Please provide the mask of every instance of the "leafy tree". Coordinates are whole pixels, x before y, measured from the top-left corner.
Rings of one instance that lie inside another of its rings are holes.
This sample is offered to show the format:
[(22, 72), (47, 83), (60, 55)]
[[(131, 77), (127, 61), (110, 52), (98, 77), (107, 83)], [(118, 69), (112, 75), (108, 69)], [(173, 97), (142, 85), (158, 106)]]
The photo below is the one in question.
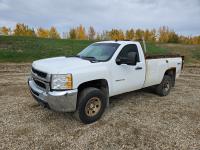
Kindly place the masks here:
[(146, 29), (148, 30), (143, 31), (144, 37), (145, 40), (151, 42), (155, 42), (156, 40), (156, 30), (155, 29), (151, 30)]
[(85, 29), (81, 24), (80, 26), (76, 28), (76, 39), (83, 40), (87, 39), (87, 35), (86, 34)]
[(36, 36), (35, 30), (32, 28), (33, 29), (28, 29), (26, 33), (26, 36)]
[(151, 35), (150, 36), (150, 31), (148, 29), (144, 31), (144, 38), (146, 41), (150, 41)]
[(171, 31), (168, 27), (162, 26), (164, 27), (159, 28), (159, 42), (166, 43), (178, 43), (179, 39), (179, 37), (172, 29)]
[[(187, 36), (179, 35), (173, 30), (172, 30), (165, 26), (160, 27), (158, 30), (154, 29), (150, 30), (148, 29), (144, 30), (140, 29), (132, 29), (126, 30), (124, 35), (123, 30), (115, 29), (109, 30), (111, 31), (105, 30), (101, 33), (96, 33), (94, 29), (94, 27), (90, 26), (88, 30), (88, 36), (87, 34), (84, 27), (82, 25), (78, 25), (80, 26), (70, 29), (69, 33), (63, 33), (63, 38), (86, 40), (84, 39), (94, 40), (96, 36), (97, 41), (98, 40), (122, 40), (126, 39), (133, 40), (140, 40), (144, 37), (146, 41), (153, 42), (170, 43), (174, 43), (195, 44), (200, 44), (200, 36)], [(41, 27), (36, 30), (36, 34), (34, 28), (29, 28), (29, 26), (22, 23), (17, 23), (13, 31), (5, 26), (4, 26), (0, 28), (0, 34), (3, 35), (27, 36), (35, 36), (45, 38), (56, 38), (54, 39), (60, 38), (60, 35), (55, 27), (51, 27), (49, 31), (49, 29), (41, 28)]]
[(126, 39), (131, 40), (133, 40), (135, 37), (135, 33), (133, 29), (129, 29), (131, 30), (127, 30), (126, 33)]
[(158, 33), (159, 31), (159, 42), (165, 43), (169, 41), (169, 36), (170, 32), (168, 27), (162, 26), (164, 27), (160, 27)]
[(113, 40), (124, 40), (124, 34), (122, 30), (112, 29), (109, 33), (110, 38)]
[(141, 40), (144, 36), (144, 31), (140, 29), (137, 29), (135, 33), (135, 39), (137, 40)]
[(169, 34), (169, 38), (168, 42), (171, 43), (178, 43), (179, 42), (179, 38), (177, 34), (173, 31), (172, 30)]
[(88, 36), (89, 40), (94, 40), (96, 33), (93, 27), (91, 26), (90, 25), (88, 32)]
[(156, 33), (157, 35), (156, 29), (152, 29), (150, 32), (150, 36), (149, 41), (152, 42), (156, 42), (157, 38), (157, 37)]
[(2, 33), (4, 35), (9, 35), (11, 33), (11, 29), (6, 27), (7, 26), (4, 26), (0, 28), (0, 33)]
[(14, 35), (17, 36), (35, 36), (36, 35), (34, 29), (30, 29), (28, 26), (28, 25), (17, 23), (19, 24), (16, 24), (14, 31)]
[(193, 38), (193, 44), (200, 44), (200, 36), (196, 36), (194, 37)]
[(77, 35), (76, 37), (76, 29), (72, 28), (71, 30), (70, 28), (69, 34), (69, 38), (72, 39), (76, 39)]
[(49, 30), (48, 29), (44, 29), (40, 27), (40, 28), (37, 29), (37, 36), (43, 38), (48, 38), (49, 36)]
[(52, 26), (49, 31), (49, 37), (55, 39), (60, 39), (60, 35), (57, 31), (55, 27)]

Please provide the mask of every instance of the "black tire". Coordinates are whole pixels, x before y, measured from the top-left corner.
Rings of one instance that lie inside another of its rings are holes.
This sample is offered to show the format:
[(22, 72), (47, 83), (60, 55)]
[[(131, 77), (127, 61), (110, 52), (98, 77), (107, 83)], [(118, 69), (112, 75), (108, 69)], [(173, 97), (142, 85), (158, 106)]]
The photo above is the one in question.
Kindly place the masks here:
[(162, 82), (158, 85), (156, 87), (156, 93), (161, 96), (167, 96), (169, 94), (172, 87), (172, 80), (171, 76), (167, 75), (164, 75)]
[[(92, 123), (96, 121), (101, 117), (105, 110), (106, 106), (106, 97), (101, 90), (100, 90), (96, 88), (91, 87), (84, 89), (79, 95), (78, 99), (78, 103), (76, 113), (75, 111), (75, 116), (84, 123), (87, 124)], [(97, 106), (93, 106), (98, 109), (98, 112), (93, 113), (95, 114), (90, 114), (90, 115), (94, 115), (89, 117), (89, 110), (91, 112), (90, 108), (91, 109), (93, 109), (94, 108), (87, 107), (91, 100), (96, 101), (95, 99), (98, 99), (98, 102), (102, 104), (100, 105), (99, 103), (99, 109), (96, 104), (92, 104)]]

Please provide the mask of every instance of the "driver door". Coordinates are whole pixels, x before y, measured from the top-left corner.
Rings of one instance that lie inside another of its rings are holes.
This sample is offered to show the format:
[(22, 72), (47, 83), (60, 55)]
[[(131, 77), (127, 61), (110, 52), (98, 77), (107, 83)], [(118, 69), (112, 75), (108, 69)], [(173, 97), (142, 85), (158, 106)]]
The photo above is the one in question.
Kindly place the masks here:
[(124, 57), (128, 57), (128, 53), (131, 52), (136, 52), (136, 57), (135, 62), (136, 60), (136, 65), (118, 64), (116, 62), (112, 68), (112, 73), (113, 91), (114, 95), (115, 95), (131, 91), (136, 90), (142, 88), (145, 80), (145, 64), (144, 62), (140, 62), (140, 59), (137, 47), (135, 44), (129, 44), (125, 46), (124, 46), (118, 55), (116, 59), (118, 59), (121, 57), (126, 58)]

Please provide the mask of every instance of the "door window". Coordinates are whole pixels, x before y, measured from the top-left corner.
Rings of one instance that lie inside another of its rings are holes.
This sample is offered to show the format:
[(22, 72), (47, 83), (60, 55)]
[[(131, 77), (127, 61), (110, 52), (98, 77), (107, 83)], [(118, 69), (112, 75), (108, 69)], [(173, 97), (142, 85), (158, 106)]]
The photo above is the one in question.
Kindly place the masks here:
[(117, 59), (120, 58), (128, 58), (128, 53), (131, 52), (136, 52), (136, 61), (139, 62), (140, 62), (139, 58), (138, 49), (136, 45), (134, 44), (131, 44), (124, 46), (118, 56)]

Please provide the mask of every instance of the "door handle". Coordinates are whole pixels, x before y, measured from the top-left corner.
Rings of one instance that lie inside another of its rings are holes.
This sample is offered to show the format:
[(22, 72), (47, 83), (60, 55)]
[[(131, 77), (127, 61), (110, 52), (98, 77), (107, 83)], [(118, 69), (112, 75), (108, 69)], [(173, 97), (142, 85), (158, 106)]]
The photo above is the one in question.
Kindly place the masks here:
[(136, 67), (135, 70), (141, 70), (143, 68), (141, 67)]

